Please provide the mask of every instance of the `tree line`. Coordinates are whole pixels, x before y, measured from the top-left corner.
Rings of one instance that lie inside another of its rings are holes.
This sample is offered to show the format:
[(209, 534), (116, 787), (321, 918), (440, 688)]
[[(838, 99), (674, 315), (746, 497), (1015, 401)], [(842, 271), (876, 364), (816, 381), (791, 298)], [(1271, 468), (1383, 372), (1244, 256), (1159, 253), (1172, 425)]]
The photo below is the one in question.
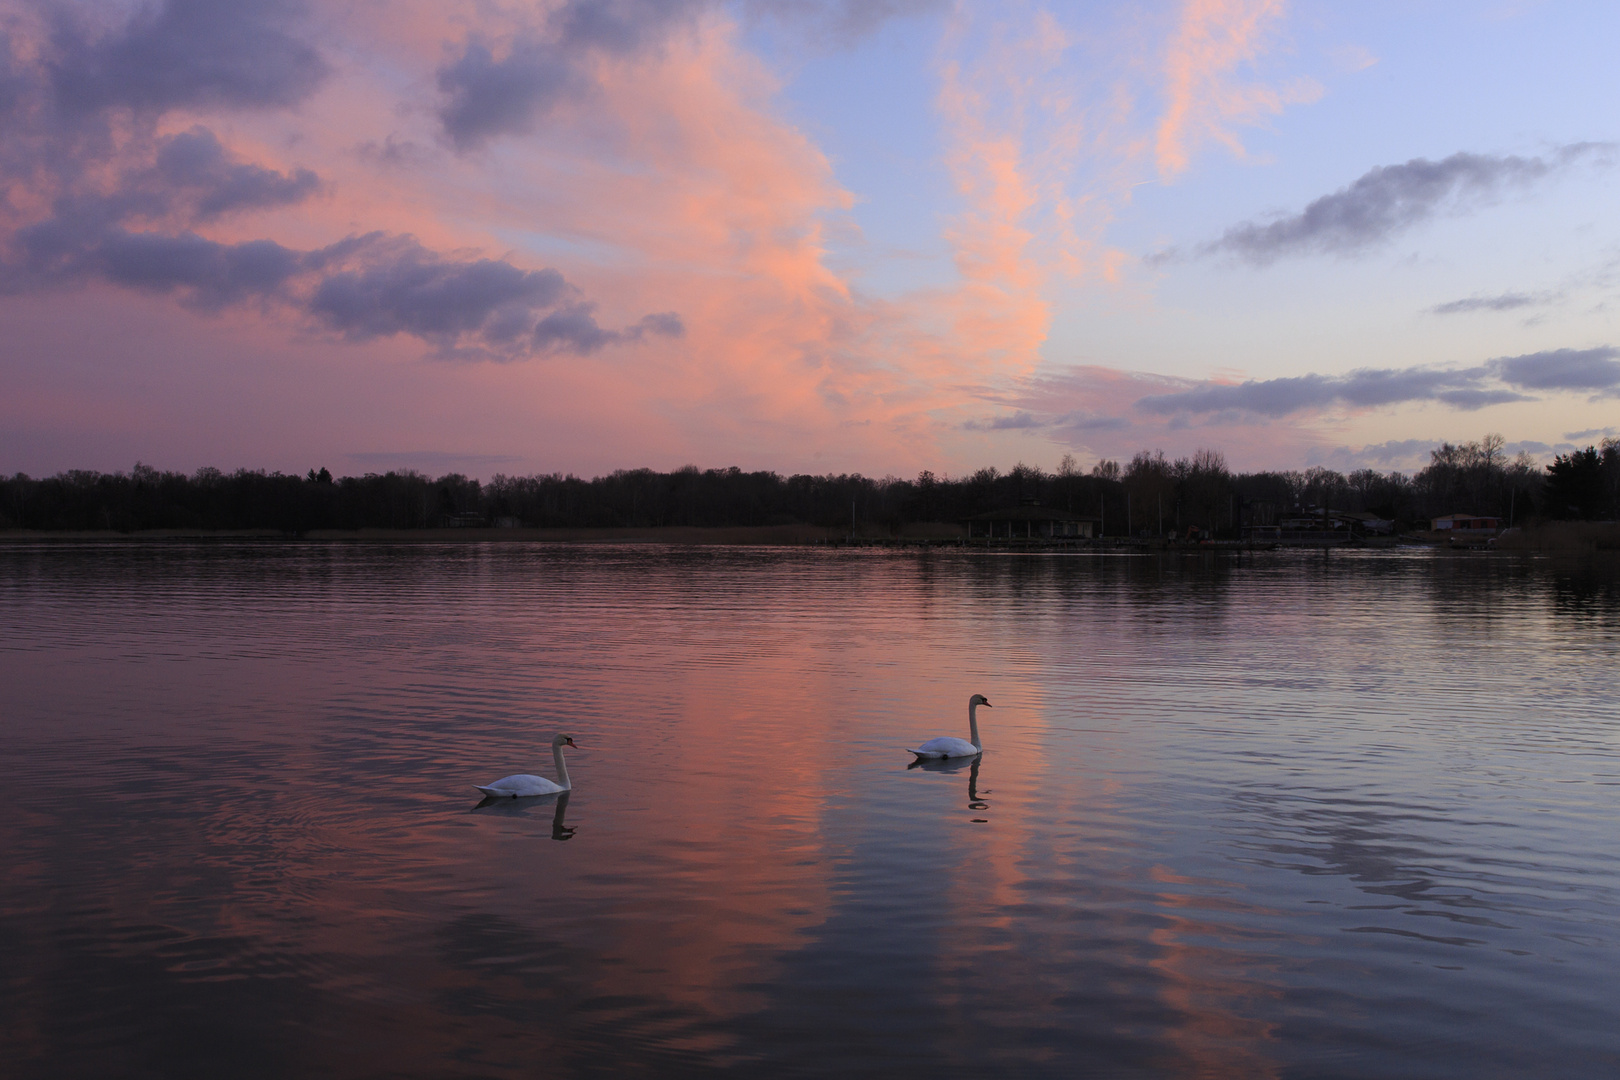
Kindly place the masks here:
[(300, 535), (315, 530), (400, 529), (507, 525), (544, 528), (812, 525), (896, 531), (910, 522), (960, 522), (974, 515), (1029, 503), (1099, 520), (1104, 535), (1154, 534), (1196, 526), (1219, 535), (1235, 535), (1241, 527), (1318, 509), (1367, 512), (1415, 528), (1443, 512), (1491, 515), (1520, 524), (1533, 519), (1612, 520), (1620, 516), (1620, 439), (1559, 456), (1544, 469), (1525, 454), (1508, 459), (1499, 434), (1432, 451), (1430, 464), (1413, 475), (1364, 469), (1345, 474), (1326, 468), (1234, 474), (1219, 451), (1204, 449), (1174, 460), (1157, 451), (1142, 451), (1125, 463), (1105, 459), (1083, 472), (1069, 454), (1052, 473), (1022, 463), (1004, 472), (990, 466), (956, 478), (925, 471), (912, 479), (856, 475), (791, 475), (739, 469), (621, 470), (591, 479), (556, 473), (521, 477), (498, 474), (485, 483), (455, 472), (435, 478), (410, 470), (336, 478), (324, 467), (301, 476), (260, 470), (167, 472), (138, 463), (128, 474), (75, 470), (36, 480), (20, 473), (0, 481), (0, 528), (36, 530), (273, 530)]

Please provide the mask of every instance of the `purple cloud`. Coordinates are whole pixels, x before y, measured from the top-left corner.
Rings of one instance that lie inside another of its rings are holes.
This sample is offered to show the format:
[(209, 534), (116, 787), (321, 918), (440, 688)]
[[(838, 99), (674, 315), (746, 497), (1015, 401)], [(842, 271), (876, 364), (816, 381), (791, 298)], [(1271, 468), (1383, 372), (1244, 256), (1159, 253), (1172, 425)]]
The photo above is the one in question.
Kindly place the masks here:
[[(91, 30), (62, 17), (43, 59), (20, 64), (9, 39), (0, 39), (0, 108), (12, 106), (7, 139), (0, 143), (0, 172), (51, 210), (0, 235), (0, 292), (17, 293), (100, 283), (173, 297), (188, 307), (213, 312), (232, 305), (255, 304), (291, 311), (352, 341), (404, 334), (433, 345), (441, 356), (517, 359), (548, 351), (591, 353), (608, 344), (681, 333), (679, 316), (659, 312), (619, 330), (597, 327), (582, 296), (556, 269), (524, 269), (500, 259), (456, 258), (430, 251), (408, 236), (361, 235), (315, 250), (296, 250), (267, 239), (223, 243), (201, 235), (198, 228), (233, 213), (298, 204), (320, 192), (323, 181), (308, 168), (279, 170), (239, 159), (205, 126), (162, 137), (153, 134), (156, 114), (178, 107), (286, 108), (305, 100), (325, 73), (324, 61), (293, 32), (299, 7), (282, 1), (240, 6), (203, 0), (170, 0), (112, 29)], [(138, 114), (125, 139), (109, 140), (92, 120), (123, 108)], [(546, 320), (583, 310), (588, 314), (561, 327)], [(580, 34), (607, 34), (600, 24)], [(81, 123), (61, 125), (64, 114)]]
[(708, 6), (708, 0), (569, 0), (550, 14), (540, 32), (516, 41), (500, 59), (480, 40), (468, 40), (460, 58), (440, 69), (437, 84), (447, 98), (439, 113), (444, 132), (458, 150), (470, 150), (499, 135), (524, 134), (563, 100), (585, 93), (593, 84), (589, 68), (597, 54), (626, 55), (655, 44), (672, 28)]
[(168, 0), (141, 11), (122, 26), (102, 32), (59, 16), (48, 67), (49, 83), (55, 103), (65, 114), (80, 116), (119, 106), (152, 113), (187, 107), (282, 108), (307, 100), (328, 73), (328, 66), (298, 25), (302, 6), (289, 0)]
[[(445, 99), (438, 114), (445, 134), (458, 151), (473, 150), (498, 136), (527, 134), (560, 104), (589, 95), (595, 86), (591, 67), (599, 56), (633, 56), (659, 47), (672, 33), (693, 23), (702, 13), (722, 7), (720, 0), (567, 0), (548, 15), (540, 26), (517, 38), (499, 57), (484, 39), (468, 38), (459, 57), (438, 70), (438, 86)], [(742, 6), (749, 15), (782, 23), (791, 32), (851, 45), (888, 21), (946, 7), (943, 0), (748, 0)]]
[(1479, 390), (1477, 384), (1487, 373), (1484, 368), (1451, 371), (1415, 367), (1411, 369), (1362, 369), (1343, 376), (1308, 375), (1246, 382), (1238, 385), (1206, 385), (1189, 390), (1145, 397), (1136, 402), (1137, 408), (1153, 414), (1208, 413), (1232, 410), (1278, 417), (1306, 409), (1324, 407), (1340, 402), (1357, 406), (1377, 406), (1416, 400), (1448, 400), (1462, 408), (1476, 408), (1493, 402), (1471, 403), (1466, 393)]
[(1504, 293), (1494, 296), (1465, 298), (1436, 305), (1427, 310), (1432, 314), (1443, 315), (1469, 313), (1479, 311), (1503, 312), (1545, 304), (1555, 297), (1518, 293)]
[(172, 191), (194, 195), (194, 215), (205, 221), (236, 210), (297, 204), (319, 190), (321, 183), (315, 172), (302, 168), (287, 173), (233, 160), (211, 131), (198, 125), (187, 132), (160, 141), (151, 176)]
[(1565, 348), (1503, 358), (1492, 362), (1504, 381), (1526, 388), (1549, 390), (1616, 390), (1620, 384), (1620, 348), (1604, 346), (1580, 350)]
[(1472, 368), (1361, 369), (1342, 376), (1307, 375), (1266, 380), (1253, 380), (1235, 385), (1207, 384), (1186, 390), (1143, 397), (1135, 402), (1138, 409), (1156, 415), (1249, 414), (1277, 417), (1338, 404), (1367, 407), (1431, 400), (1465, 410), (1534, 399), (1521, 391), (1589, 390), (1610, 393), (1620, 391), (1620, 348), (1603, 346), (1579, 350), (1567, 348), (1496, 359)]
[(1463, 209), (1488, 199), (1510, 187), (1524, 187), (1597, 152), (1609, 149), (1609, 144), (1579, 143), (1564, 146), (1545, 158), (1458, 153), (1437, 162), (1419, 158), (1398, 165), (1375, 167), (1341, 190), (1312, 201), (1300, 212), (1268, 223), (1248, 222), (1230, 228), (1220, 239), (1203, 247), (1202, 254), (1231, 253), (1260, 266), (1291, 255), (1320, 254), (1352, 255), (1373, 248), (1448, 208)]
[(1012, 415), (995, 417), (982, 420), (971, 420), (964, 422), (961, 426), (963, 430), (978, 431), (1017, 430), (1030, 430), (1045, 427), (1047, 422), (1024, 410), (1017, 410)]
[[(404, 333), (444, 344), (493, 329), (495, 338), (509, 338), (500, 331), (513, 321), (523, 321), (530, 312), (553, 307), (575, 291), (555, 269), (524, 271), (504, 261), (484, 259), (465, 261), (448, 260), (425, 249), (411, 239), (374, 236), (360, 248), (361, 266), (324, 275), (314, 289), (308, 308), (321, 322), (354, 340)], [(350, 253), (333, 250), (315, 255), (317, 264), (332, 255)]]
[(610, 344), (640, 340), (648, 334), (679, 336), (684, 333), (684, 325), (675, 313), (661, 313), (645, 316), (635, 324), (621, 331), (605, 330), (598, 325), (594, 316), (594, 304), (578, 303), (554, 312), (540, 321), (534, 328), (533, 339), (535, 346), (544, 351), (567, 351), (583, 355), (592, 353)]

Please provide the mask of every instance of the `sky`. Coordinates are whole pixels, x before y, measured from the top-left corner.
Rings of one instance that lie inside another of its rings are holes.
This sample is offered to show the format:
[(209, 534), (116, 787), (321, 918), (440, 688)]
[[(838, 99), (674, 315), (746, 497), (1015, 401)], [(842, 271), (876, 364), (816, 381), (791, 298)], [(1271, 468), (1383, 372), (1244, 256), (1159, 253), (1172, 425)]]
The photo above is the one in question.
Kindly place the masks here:
[(1620, 5), (1506, 0), (1340, 4), (1292, 0), (1149, 0), (1136, 4), (873, 0), (340, 0), (0, 2), (0, 471), (258, 468), (530, 474), (696, 466), (881, 476), (1125, 459), (1140, 450), (1220, 449), (1235, 469), (1421, 469), (1432, 447), (1495, 433), (1540, 460), (1620, 433), (1620, 71)]

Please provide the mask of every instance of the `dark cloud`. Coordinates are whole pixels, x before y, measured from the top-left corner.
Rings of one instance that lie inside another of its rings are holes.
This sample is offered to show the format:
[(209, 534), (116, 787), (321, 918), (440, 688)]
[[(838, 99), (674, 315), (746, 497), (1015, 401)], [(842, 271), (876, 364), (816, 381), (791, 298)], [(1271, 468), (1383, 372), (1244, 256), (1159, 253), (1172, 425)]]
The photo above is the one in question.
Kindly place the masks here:
[[(524, 135), (562, 103), (588, 96), (595, 87), (592, 66), (600, 56), (631, 56), (655, 49), (705, 11), (728, 6), (721, 0), (567, 0), (538, 26), (499, 51), (477, 37), (467, 40), (459, 57), (438, 70), (438, 87), (446, 97), (439, 113), (444, 132), (458, 151), (471, 150), (500, 135)], [(736, 5), (752, 20), (773, 22), (801, 41), (807, 38), (851, 45), (889, 21), (947, 7), (945, 0), (744, 0)]]
[(628, 54), (660, 42), (670, 27), (680, 24), (710, 5), (709, 0), (567, 0), (549, 19), (559, 43), (571, 49), (598, 49), (615, 54)]
[(1231, 253), (1261, 266), (1291, 255), (1328, 253), (1346, 255), (1368, 250), (1448, 208), (1463, 208), (1496, 195), (1509, 187), (1524, 186), (1609, 147), (1605, 144), (1582, 143), (1565, 146), (1544, 158), (1458, 153), (1439, 161), (1417, 158), (1403, 164), (1374, 168), (1343, 189), (1312, 201), (1302, 212), (1267, 223), (1248, 222), (1236, 226), (1202, 249), (1204, 254)]
[(225, 244), (190, 233), (135, 232), (91, 218), (55, 218), (18, 232), (15, 243), (22, 260), (0, 268), (0, 282), (8, 292), (97, 281), (176, 297), (189, 306), (212, 311), (249, 301), (291, 308), (354, 341), (405, 334), (434, 345), (444, 357), (515, 360), (540, 352), (592, 353), (610, 344), (637, 342), (650, 334), (678, 336), (684, 329), (675, 313), (654, 313), (621, 330), (604, 329), (595, 321), (594, 309), (555, 269), (523, 270), (503, 260), (446, 258), (423, 247), (411, 237), (357, 236), (316, 251), (299, 252), (267, 240)]
[(100, 189), (93, 181), (81, 191), (70, 189), (57, 195), (51, 217), (13, 232), (13, 244), (27, 255), (31, 268), (48, 275), (57, 264), (71, 264), (73, 250), (95, 243), (132, 220), (178, 223), (184, 227), (211, 220), (236, 210), (296, 204), (320, 189), (322, 181), (305, 167), (285, 173), (233, 159), (208, 131), (196, 127), (189, 133), (159, 142), (156, 164), (135, 167), (120, 174), (111, 189)]
[(583, 355), (592, 353), (609, 344), (640, 340), (648, 334), (679, 336), (684, 333), (684, 327), (676, 313), (662, 313), (649, 315), (622, 331), (605, 330), (598, 325), (594, 316), (595, 304), (579, 303), (558, 310), (543, 318), (535, 327), (532, 335), (535, 346), (544, 351), (566, 351)]
[(1593, 428), (1564, 434), (1564, 440), (1587, 440), (1596, 438), (1613, 437), (1618, 429), (1611, 427), (1604, 428)]
[(1426, 463), (1430, 452), (1441, 444), (1437, 440), (1407, 439), (1367, 445), (1357, 450), (1342, 446), (1329, 450), (1314, 448), (1307, 453), (1307, 465), (1326, 465), (1345, 470), (1377, 465), (1387, 466), (1408, 463)]
[(646, 315), (627, 332), (638, 338), (647, 334), (677, 337), (683, 336), (685, 331), (684, 324), (679, 315), (673, 311)]
[(470, 39), (459, 58), (439, 71), (437, 84), (447, 99), (439, 114), (445, 133), (459, 150), (471, 149), (498, 135), (523, 134), (564, 100), (587, 92), (594, 85), (589, 67), (599, 54), (627, 55), (659, 43), (671, 29), (709, 5), (707, 0), (570, 0), (550, 14), (542, 31), (514, 43), (499, 60), (486, 44)]
[(1280, 416), (1339, 404), (1368, 407), (1432, 400), (1468, 411), (1515, 401), (1536, 400), (1522, 391), (1588, 390), (1606, 394), (1620, 391), (1620, 348), (1604, 346), (1580, 350), (1566, 348), (1497, 359), (1467, 369), (1361, 369), (1342, 376), (1307, 375), (1226, 385), (1207, 384), (1190, 389), (1142, 397), (1135, 406), (1150, 414), (1177, 416), (1211, 414)]
[(101, 11), (106, 19), (114, 5), (42, 5), (47, 30), (20, 52), (8, 36), (0, 35), (0, 112), (6, 123), (0, 143), (0, 176), (12, 183), (12, 205), (51, 205), (58, 219), (69, 215), (117, 221), (138, 215), (186, 226), (237, 210), (298, 203), (319, 189), (320, 180), (306, 168), (284, 173), (233, 158), (206, 127), (163, 138), (156, 134), (161, 115), (173, 108), (275, 108), (297, 104), (313, 91), (326, 70), (317, 52), (294, 34), (302, 11), (285, 0), (226, 4), (213, 0), (160, 0), (137, 7), (125, 22), (90, 25), (88, 12)]
[(284, 0), (168, 0), (141, 12), (124, 25), (102, 33), (61, 16), (54, 36), (48, 76), (57, 106), (68, 115), (83, 115), (118, 105), (152, 113), (182, 107), (278, 108), (295, 105), (310, 96), (329, 70), (318, 51), (299, 32), (300, 5)]
[(771, 20), (797, 35), (830, 44), (848, 46), (857, 43), (891, 21), (949, 9), (948, 0), (746, 0), (742, 9), (757, 21)]
[(1434, 399), (1458, 408), (1471, 411), (1492, 405), (1520, 401), (1536, 400), (1531, 397), (1511, 390), (1501, 389), (1488, 389), (1465, 388), (1439, 392)]
[(541, 320), (533, 330), (535, 345), (543, 350), (562, 350), (585, 354), (589, 354), (616, 340), (617, 336), (601, 328), (594, 317), (592, 304), (578, 304), (552, 313)]
[(1414, 400), (1438, 400), (1443, 393), (1473, 389), (1483, 370), (1451, 371), (1418, 368), (1414, 369), (1365, 369), (1334, 377), (1313, 374), (1230, 385), (1206, 385), (1190, 390), (1146, 397), (1137, 401), (1137, 408), (1155, 414), (1206, 413), (1231, 410), (1280, 417), (1304, 409), (1325, 407), (1340, 402), (1358, 406), (1375, 406)]
[(1514, 392), (1479, 385), (1490, 373), (1486, 367), (1460, 370), (1413, 369), (1362, 369), (1343, 376), (1309, 375), (1247, 382), (1236, 385), (1206, 385), (1190, 390), (1146, 397), (1136, 402), (1138, 409), (1160, 415), (1232, 412), (1279, 417), (1303, 410), (1341, 404), (1368, 407), (1431, 399), (1469, 410), (1524, 397)]
[(320, 179), (309, 169), (298, 169), (286, 174), (252, 164), (233, 160), (211, 131), (196, 126), (187, 132), (159, 142), (153, 175), (171, 190), (194, 194), (196, 218), (207, 220), (235, 210), (294, 204), (302, 201), (320, 189)]
[(10, 35), (0, 31), (0, 121), (4, 120), (20, 102), (29, 87), (29, 81), (16, 57)]
[(452, 261), (436, 255), (410, 239), (371, 237), (363, 247), (350, 244), (315, 255), (317, 265), (335, 257), (359, 257), (363, 265), (326, 274), (313, 292), (309, 310), (326, 325), (354, 340), (405, 333), (443, 344), (452, 344), (464, 335), (488, 334), (497, 342), (509, 341), (533, 311), (553, 307), (574, 291), (556, 270), (525, 271), (498, 260)]
[(499, 134), (521, 134), (565, 96), (584, 85), (584, 75), (576, 69), (577, 59), (549, 44), (524, 44), (515, 47), (506, 57), (497, 61), (489, 49), (481, 43), (469, 43), (459, 60), (439, 72), (439, 86), (449, 99), (439, 114), (445, 131), (457, 149), (468, 150)]
[(1620, 386), (1620, 348), (1604, 346), (1580, 350), (1567, 348), (1503, 358), (1493, 362), (1493, 366), (1504, 382), (1530, 389), (1555, 390), (1614, 390)]
[(1465, 298), (1440, 304), (1428, 309), (1430, 313), (1438, 315), (1460, 314), (1481, 311), (1501, 312), (1542, 305), (1548, 302), (1550, 298), (1545, 296), (1519, 293), (1505, 293), (1494, 296)]
[(1130, 421), (1122, 417), (1084, 411), (1074, 411), (1056, 417), (1052, 422), (1052, 427), (1072, 432), (1093, 432), (1126, 429), (1131, 426)]
[(1126, 418), (1079, 410), (1044, 417), (1020, 408), (1011, 415), (966, 421), (961, 425), (964, 430), (979, 431), (1051, 429), (1073, 433), (1116, 430), (1132, 426)]
[[(166, 136), (156, 135), (160, 114), (175, 108), (279, 108), (304, 102), (328, 71), (318, 52), (300, 34), (301, 6), (291, 0), (158, 0), (119, 24), (94, 26), (58, 7), (49, 40), (21, 53), (0, 33), (0, 179), (9, 183), (10, 207), (50, 207), (9, 221), (0, 237), (0, 292), (12, 294), (101, 283), (173, 297), (187, 306), (210, 311), (248, 303), (290, 312), (353, 341), (406, 334), (428, 343), (442, 356), (513, 360), (549, 351), (585, 353), (655, 335), (678, 336), (684, 329), (676, 313), (653, 313), (622, 329), (600, 327), (591, 304), (554, 269), (525, 270), (506, 260), (447, 256), (425, 248), (409, 236), (360, 235), (317, 250), (294, 250), (268, 239), (221, 243), (199, 234), (200, 227), (234, 212), (298, 204), (320, 191), (322, 180), (307, 168), (280, 171), (234, 157), (205, 126)], [(632, 49), (688, 3), (671, 0), (571, 0), (552, 15), (561, 40), (583, 49)]]
[(1038, 429), (1047, 424), (1028, 411), (1019, 410), (1009, 416), (1000, 416), (982, 420), (969, 420), (962, 424), (962, 429), (973, 431), (1025, 430)]
[(214, 310), (246, 299), (273, 295), (299, 270), (299, 254), (267, 239), (231, 244), (218, 243), (189, 233), (173, 236), (115, 231), (108, 233), (91, 253), (91, 266), (110, 282), (132, 288), (163, 293), (183, 291), (194, 305)]
[[(188, 290), (185, 266), (212, 259), (221, 278), (193, 293), (198, 304), (226, 303), (239, 291), (254, 291), (252, 263), (276, 245), (213, 245), (194, 234), (194, 226), (239, 210), (294, 204), (320, 190), (320, 179), (306, 168), (283, 172), (237, 159), (204, 126), (164, 138), (154, 134), (159, 115), (168, 108), (215, 105), (269, 107), (296, 103), (312, 90), (325, 68), (316, 53), (289, 32), (299, 11), (285, 2), (237, 4), (171, 0), (139, 9), (127, 22), (93, 29), (64, 7), (45, 8), (51, 32), (21, 62), (11, 40), (0, 40), (0, 75), (10, 113), (0, 148), (0, 172), (11, 185), (11, 206), (50, 206), (50, 216), (20, 224), (0, 240), (0, 274), (10, 292), (66, 277), (101, 275), (134, 287)], [(113, 123), (104, 113), (117, 107), (136, 110), (134, 121)], [(158, 270), (149, 282), (143, 266)]]
[(98, 279), (133, 289), (167, 294), (178, 293), (188, 304), (213, 310), (253, 297), (274, 295), (300, 268), (302, 255), (266, 239), (226, 245), (188, 232), (173, 234), (127, 231), (106, 221), (71, 216), (52, 219), (19, 231), (15, 243), (24, 258), (22, 264), (5, 267), (6, 292)]
[[(196, 127), (187, 132), (148, 144), (149, 161), (126, 168), (108, 186), (95, 176), (77, 185), (67, 179), (54, 201), (52, 216), (16, 230), (9, 238), (12, 258), (0, 264), (9, 292), (58, 281), (100, 276), (127, 286), (164, 292), (184, 290), (200, 305), (214, 307), (250, 293), (273, 291), (273, 286), (263, 284), (264, 275), (287, 264), (286, 250), (268, 241), (224, 246), (198, 237), (189, 227), (235, 210), (296, 203), (320, 188), (319, 178), (306, 169), (283, 173), (234, 159), (207, 128)], [(158, 221), (170, 226), (158, 232), (149, 227)]]

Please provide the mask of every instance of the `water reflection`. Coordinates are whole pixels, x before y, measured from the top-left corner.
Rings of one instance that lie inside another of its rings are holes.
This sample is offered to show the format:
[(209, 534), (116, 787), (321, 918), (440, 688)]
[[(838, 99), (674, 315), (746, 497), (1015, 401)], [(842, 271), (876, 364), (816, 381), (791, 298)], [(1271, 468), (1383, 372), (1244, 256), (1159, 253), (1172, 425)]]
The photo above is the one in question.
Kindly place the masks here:
[(522, 797), (509, 797), (486, 796), (470, 809), (475, 813), (487, 813), (506, 816), (525, 816), (537, 807), (544, 806), (554, 807), (551, 839), (565, 842), (574, 836), (576, 828), (565, 825), (565, 818), (571, 791), (546, 795)]
[[(0, 773), (9, 779), (0, 882), (0, 1056), (24, 1079), (90, 1071), (138, 1074), (531, 1075), (538, 1061), (573, 1075), (1122, 1076), (1476, 1077), (1620, 1072), (1620, 1010), (1608, 989), (1620, 952), (1620, 865), (1613, 857), (1620, 779), (1612, 690), (1620, 639), (1614, 576), (1535, 561), (1314, 553), (1216, 558), (469, 546), (194, 545), (0, 550)], [(565, 724), (605, 750), (592, 763), (587, 844), (532, 842), (569, 839), (568, 794), (466, 803), (443, 783)], [(963, 694), (981, 686), (1000, 704), (991, 756), (895, 765), (918, 715), (956, 716)], [(61, 775), (83, 778), (99, 800), (61, 799)], [(368, 776), (390, 778), (375, 799), (341, 797)]]
[(916, 770), (934, 773), (955, 773), (970, 769), (976, 774), (983, 754), (970, 757), (919, 759), (913, 761), (906, 765), (907, 771)]
[(1620, 557), (1609, 553), (1607, 558), (1594, 558), (1559, 567), (1555, 577), (1554, 606), (1559, 615), (1569, 620), (1575, 627), (1596, 629), (1612, 632), (1620, 628), (1620, 576), (1613, 571)]
[[(951, 773), (968, 772), (967, 795), (967, 808), (976, 811), (989, 810), (989, 804), (982, 796), (989, 794), (988, 790), (981, 793), (978, 783), (983, 754), (968, 758), (936, 759), (919, 759), (908, 764), (905, 769), (936, 773)], [(986, 819), (974, 818), (974, 823), (986, 823)]]

